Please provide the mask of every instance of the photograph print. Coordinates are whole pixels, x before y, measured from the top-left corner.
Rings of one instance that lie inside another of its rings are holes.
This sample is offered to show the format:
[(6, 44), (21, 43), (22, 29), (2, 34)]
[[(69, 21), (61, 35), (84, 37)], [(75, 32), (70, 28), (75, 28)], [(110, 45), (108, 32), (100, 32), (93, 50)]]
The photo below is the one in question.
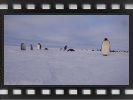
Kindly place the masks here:
[(4, 85), (129, 85), (129, 15), (4, 15)]

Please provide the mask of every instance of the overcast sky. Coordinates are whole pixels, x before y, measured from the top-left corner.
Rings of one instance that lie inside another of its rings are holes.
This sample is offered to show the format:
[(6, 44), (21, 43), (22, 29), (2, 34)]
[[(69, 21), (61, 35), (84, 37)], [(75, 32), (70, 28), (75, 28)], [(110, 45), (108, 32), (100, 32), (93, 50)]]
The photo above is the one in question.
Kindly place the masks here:
[(106, 36), (110, 41), (111, 45), (111, 49), (115, 49), (128, 50), (129, 48), (129, 16), (127, 15), (5, 15), (4, 18), (4, 41), (5, 45), (18, 45), (22, 42), (26, 44), (27, 45), (31, 44), (35, 45), (39, 42), (43, 44), (43, 46), (48, 47), (64, 47), (64, 45), (68, 45), (68, 47), (75, 48), (85, 48), (96, 49), (101, 47), (101, 43)]

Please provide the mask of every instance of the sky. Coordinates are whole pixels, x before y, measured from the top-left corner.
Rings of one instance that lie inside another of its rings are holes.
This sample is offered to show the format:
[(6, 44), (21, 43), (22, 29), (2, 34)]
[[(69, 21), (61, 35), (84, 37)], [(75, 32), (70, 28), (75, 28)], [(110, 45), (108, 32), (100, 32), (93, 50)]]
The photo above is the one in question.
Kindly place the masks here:
[(21, 42), (25, 43), (28, 47), (31, 43), (32, 44), (36, 47), (37, 43), (41, 43), (44, 47), (53, 48), (61, 48), (65, 46), (63, 45), (66, 45), (71, 48), (81, 48), (96, 49), (100, 49), (101, 47), (102, 42), (105, 37), (109, 39), (112, 51), (113, 50), (129, 50), (129, 15), (4, 15), (4, 45), (8, 45), (12, 46), (15, 45), (20, 45)]

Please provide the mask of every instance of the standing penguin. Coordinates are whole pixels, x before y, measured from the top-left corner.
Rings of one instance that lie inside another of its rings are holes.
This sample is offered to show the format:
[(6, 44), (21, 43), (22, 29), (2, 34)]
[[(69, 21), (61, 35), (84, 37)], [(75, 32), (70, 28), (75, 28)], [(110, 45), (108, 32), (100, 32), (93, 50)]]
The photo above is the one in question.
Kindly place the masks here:
[(109, 54), (110, 50), (110, 40), (109, 42), (108, 38), (104, 38), (104, 41), (102, 43), (101, 51), (103, 55), (103, 56), (107, 56)]
[(64, 50), (64, 52), (67, 48), (67, 45), (65, 45)]
[(33, 47), (31, 43), (30, 46), (30, 50), (33, 50)]
[(42, 46), (39, 42), (37, 45), (37, 49), (40, 50), (41, 50)]
[(26, 50), (26, 47), (24, 43), (21, 43), (20, 48), (22, 50)]

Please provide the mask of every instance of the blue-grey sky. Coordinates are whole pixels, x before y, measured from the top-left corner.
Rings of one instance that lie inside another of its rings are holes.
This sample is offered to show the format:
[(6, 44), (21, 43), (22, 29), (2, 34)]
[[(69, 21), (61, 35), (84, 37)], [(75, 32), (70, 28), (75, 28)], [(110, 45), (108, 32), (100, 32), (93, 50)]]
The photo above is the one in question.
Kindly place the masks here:
[(4, 41), (5, 45), (18, 45), (22, 42), (26, 44), (27, 45), (31, 44), (35, 45), (39, 42), (43, 44), (43, 46), (48, 47), (64, 47), (64, 45), (68, 45), (69, 47), (78, 48), (91, 48), (89, 49), (95, 48), (93, 49), (101, 48), (101, 44), (104, 38), (107, 37), (110, 41), (111, 45), (111, 49), (115, 49), (128, 50), (129, 48), (129, 16), (127, 15), (5, 15), (4, 18)]

